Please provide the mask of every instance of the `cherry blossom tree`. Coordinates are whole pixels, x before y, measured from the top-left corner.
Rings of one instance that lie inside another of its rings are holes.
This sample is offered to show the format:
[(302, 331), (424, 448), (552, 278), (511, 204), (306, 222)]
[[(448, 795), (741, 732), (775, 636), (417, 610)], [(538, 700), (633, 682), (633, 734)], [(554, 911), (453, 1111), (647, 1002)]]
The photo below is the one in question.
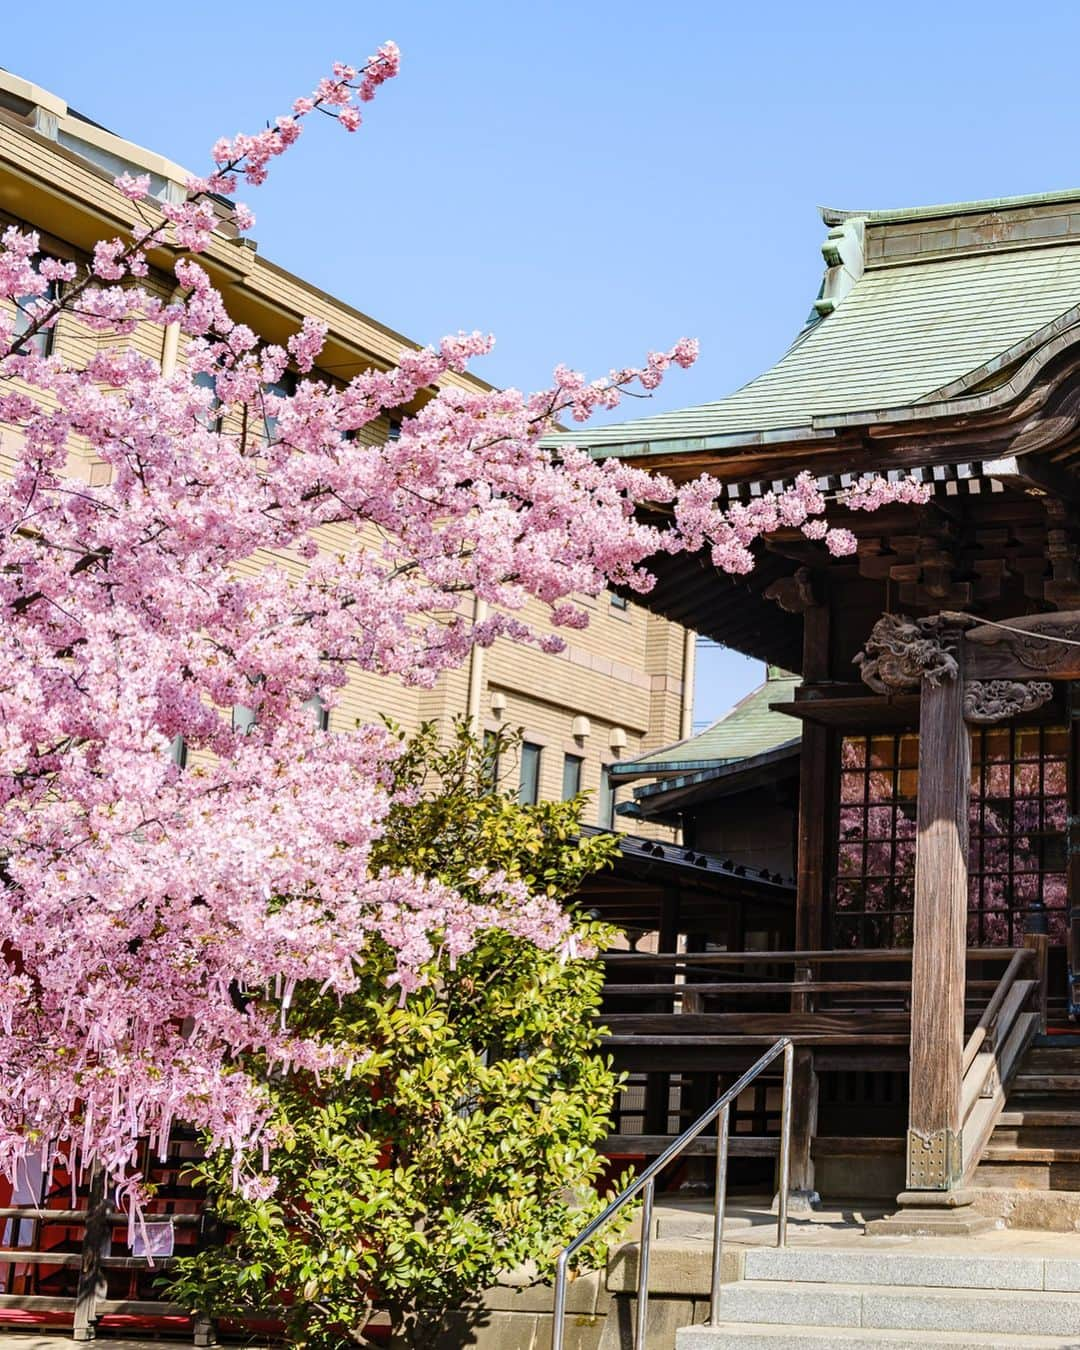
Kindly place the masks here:
[[(364, 105), (398, 69), (398, 49), (387, 43), (360, 69), (341, 64), (266, 130), (217, 142), (208, 175), (190, 180), (181, 205), (153, 201), (147, 176), (116, 179), (145, 222), (130, 234), (99, 242), (86, 268), (44, 256), (33, 231), (7, 228), (0, 244), (0, 402), (3, 448), (14, 467), (0, 487), (0, 1164), (9, 1174), (28, 1153), (101, 1167), (138, 1202), (136, 1138), (165, 1139), (174, 1120), (185, 1119), (237, 1154), (264, 1139), (270, 1106), (247, 1060), (317, 1073), (335, 1060), (334, 1046), (290, 1031), (289, 1008), (300, 985), (345, 995), (357, 987), (366, 952), (394, 953), (392, 981), (403, 996), (493, 928), (555, 950), (570, 932), (558, 905), (499, 874), (478, 877), (472, 898), (404, 869), (374, 869), (369, 856), (391, 806), (390, 767), (400, 745), (377, 724), (327, 736), (313, 729), (312, 699), (331, 708), (354, 669), (427, 685), (497, 637), (555, 649), (560, 640), (522, 621), (526, 601), (542, 601), (554, 628), (584, 626), (587, 614), (574, 599), (613, 584), (648, 591), (648, 558), (661, 550), (708, 548), (721, 570), (748, 572), (755, 540), (774, 528), (798, 526), (838, 554), (854, 548), (853, 536), (824, 522), (825, 499), (807, 476), (786, 492), (722, 510), (715, 481), (703, 477), (678, 493), (666, 479), (571, 448), (543, 446), (558, 418), (582, 421), (696, 359), (692, 340), (593, 382), (561, 366), (540, 392), (482, 391), (444, 381), (490, 348), (489, 337), (463, 333), (339, 384), (316, 369), (325, 327), (307, 319), (284, 346), (268, 345), (231, 317), (198, 258), (222, 227), (251, 228), (252, 212), (230, 200), (242, 184), (257, 185), (317, 113), (355, 131)], [(183, 359), (168, 373), (127, 339), (143, 324), (180, 330)], [(920, 496), (915, 484), (865, 481), (848, 504), (864, 509)], [(174, 298), (165, 303), (143, 280), (166, 244), (179, 251)], [(88, 337), (81, 362), (46, 353), (43, 337), (62, 319)], [(388, 412), (409, 408), (398, 439), (370, 446), (359, 435)], [(289, 367), (303, 378), (288, 398), (268, 391)], [(356, 547), (332, 546), (324, 527), (352, 526)], [(641, 523), (639, 506), (667, 513), (668, 528)], [(259, 550), (278, 558), (255, 574), (241, 565)], [(488, 602), (487, 617), (473, 622), (472, 595)], [(183, 743), (187, 768), (168, 750)]]

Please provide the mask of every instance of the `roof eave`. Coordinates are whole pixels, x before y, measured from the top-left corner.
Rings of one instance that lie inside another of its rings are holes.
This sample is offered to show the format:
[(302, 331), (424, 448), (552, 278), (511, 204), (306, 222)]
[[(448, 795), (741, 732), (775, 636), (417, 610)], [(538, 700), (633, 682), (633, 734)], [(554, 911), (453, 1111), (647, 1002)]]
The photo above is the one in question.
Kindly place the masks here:
[[(831, 441), (844, 432), (879, 425), (891, 425), (976, 415), (997, 411), (1023, 394), (1052, 359), (1080, 342), (1080, 306), (1074, 307), (1023, 341), (953, 383), (920, 397), (928, 400), (897, 406), (813, 417), (811, 424), (789, 428), (727, 433), (723, 435), (661, 439), (586, 447), (595, 458), (657, 457), (706, 452), (719, 452)], [(1024, 355), (1029, 354), (1010, 379), (991, 391), (963, 396), (961, 388), (977, 385)]]

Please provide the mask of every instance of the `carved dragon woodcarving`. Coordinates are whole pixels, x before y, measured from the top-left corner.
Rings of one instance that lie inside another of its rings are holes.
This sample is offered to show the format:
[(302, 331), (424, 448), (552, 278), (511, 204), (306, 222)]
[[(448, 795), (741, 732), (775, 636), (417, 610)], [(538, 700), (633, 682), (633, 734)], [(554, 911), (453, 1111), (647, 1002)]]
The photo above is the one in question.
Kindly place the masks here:
[(854, 663), (858, 665), (863, 682), (878, 693), (888, 694), (916, 690), (923, 679), (936, 687), (942, 680), (956, 678), (959, 668), (956, 659), (946, 648), (941, 631), (940, 616), (916, 620), (903, 615), (885, 614), (875, 624), (862, 652), (855, 656)]
[(1053, 697), (1054, 687), (1050, 681), (1031, 681), (989, 680), (991, 681), (968, 681), (964, 690), (964, 716), (967, 721), (978, 723), (992, 723), (1008, 719), (1041, 707)]

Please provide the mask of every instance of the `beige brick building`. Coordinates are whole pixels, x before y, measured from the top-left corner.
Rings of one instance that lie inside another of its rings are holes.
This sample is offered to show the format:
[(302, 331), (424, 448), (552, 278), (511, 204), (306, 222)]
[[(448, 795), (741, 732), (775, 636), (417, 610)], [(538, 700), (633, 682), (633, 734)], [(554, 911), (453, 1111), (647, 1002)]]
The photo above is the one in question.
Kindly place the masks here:
[[(410, 729), (427, 719), (448, 727), (453, 716), (468, 715), (477, 729), (522, 728), (527, 748), (499, 770), (504, 783), (520, 783), (524, 795), (554, 800), (580, 788), (593, 794), (585, 819), (602, 825), (617, 821), (604, 767), (690, 734), (693, 684), (693, 634), (614, 595), (588, 602), (593, 618), (588, 630), (568, 632), (566, 651), (548, 656), (501, 640), (427, 691), (406, 688), (396, 681), (356, 671), (332, 716), (330, 729), (388, 714)], [(38, 230), (46, 253), (82, 262), (98, 239), (129, 229), (136, 221), (136, 208), (112, 184), (122, 171), (151, 174), (151, 193), (161, 200), (180, 200), (187, 173), (180, 167), (93, 124), (52, 93), (0, 71), (0, 227), (13, 224)], [(224, 223), (201, 261), (222, 293), (232, 315), (269, 341), (282, 342), (308, 314), (329, 324), (321, 376), (346, 381), (365, 368), (391, 366), (401, 352), (415, 346), (408, 339), (263, 258), (254, 242)], [(129, 340), (168, 369), (184, 360), (177, 332), (145, 325)], [(95, 338), (66, 315), (50, 337), (52, 348), (73, 363), (84, 359)], [(172, 293), (172, 251), (164, 247), (151, 256), (156, 269), (146, 283), (166, 298)], [(88, 459), (72, 468), (92, 481), (104, 468)], [(0, 439), (0, 472), (12, 451), (11, 431)], [(393, 434), (393, 424), (385, 419), (370, 431), (374, 438)], [(451, 375), (453, 382), (484, 389), (483, 381)], [(543, 622), (540, 605), (524, 617)], [(671, 835), (665, 827), (650, 827), (651, 834)], [(356, 546), (344, 533), (336, 543)]]

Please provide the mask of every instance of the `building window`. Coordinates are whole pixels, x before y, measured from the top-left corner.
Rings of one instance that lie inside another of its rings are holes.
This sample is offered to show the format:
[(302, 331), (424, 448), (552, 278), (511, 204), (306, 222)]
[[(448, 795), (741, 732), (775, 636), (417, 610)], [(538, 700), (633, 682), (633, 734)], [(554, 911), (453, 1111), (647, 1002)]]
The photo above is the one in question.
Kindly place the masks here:
[(482, 771), (483, 777), (492, 792), (496, 791), (498, 786), (500, 767), (500, 757), (499, 753), (501, 741), (499, 735), (491, 730), (485, 730), (483, 734), (483, 752)]
[(844, 738), (841, 745), (837, 851), (833, 898), (834, 946), (879, 948), (911, 945), (912, 936), (917, 797), (918, 738), (916, 734), (892, 734)]
[(523, 742), (521, 748), (521, 768), (518, 798), (521, 805), (536, 804), (539, 800), (541, 756), (541, 747), (533, 743)]
[[(287, 398), (295, 394), (297, 387), (297, 377), (293, 371), (285, 371), (279, 380), (267, 383), (263, 387), (263, 394)], [(262, 416), (261, 440), (264, 445), (270, 445), (276, 437), (278, 420), (263, 403), (261, 410)], [(257, 422), (260, 410), (256, 407), (253, 411)]]
[[(50, 281), (42, 295), (24, 295), (15, 298), (16, 313), (13, 333), (14, 341), (13, 346), (18, 346), (18, 338), (27, 332), (33, 321), (31, 311), (38, 304), (54, 302), (59, 293), (57, 281)], [(26, 343), (21, 350), (26, 354), (33, 352), (41, 356), (48, 356), (52, 350), (55, 328), (38, 330)]]
[(598, 823), (601, 827), (609, 829), (614, 828), (617, 787), (612, 780), (609, 766), (601, 766), (600, 789), (598, 803)]
[(400, 418), (392, 417), (388, 417), (387, 441), (391, 442), (395, 442), (400, 439), (402, 423)]
[(170, 743), (169, 752), (170, 759), (180, 769), (185, 769), (187, 762), (187, 744), (183, 735), (177, 734)]
[(304, 702), (304, 707), (309, 711), (317, 729), (323, 731), (329, 731), (330, 713), (321, 696), (317, 693)]
[(626, 597), (615, 593), (610, 593), (609, 599), (611, 608), (620, 611), (627, 611), (630, 603)]
[[(1064, 942), (1067, 923), (1067, 732), (1063, 727), (1002, 726), (973, 729), (970, 810), (968, 940), (972, 946), (1022, 945), (1027, 911), (1046, 907), (1051, 941)], [(914, 878), (916, 845), (918, 737), (915, 733), (844, 737), (841, 744), (837, 846), (833, 892), (833, 944), (838, 947), (910, 946), (913, 939)]]
[(583, 757), (572, 754), (565, 754), (563, 762), (562, 799), (567, 800), (577, 796), (581, 790)]
[(207, 430), (216, 432), (221, 429), (223, 418), (223, 411), (221, 402), (216, 389), (216, 377), (209, 371), (200, 371), (193, 376), (192, 383), (197, 387), (209, 390), (211, 395), (211, 401), (207, 410), (198, 420)]
[(972, 789), (970, 823), (968, 941), (973, 946), (1023, 945), (1026, 912), (1032, 907), (1046, 908), (1051, 942), (1064, 943), (1067, 923), (1067, 732), (1064, 727), (1000, 726), (974, 729), (972, 736)]
[(250, 733), (256, 723), (257, 717), (255, 709), (244, 705), (233, 705), (232, 712), (232, 731), (246, 734)]

